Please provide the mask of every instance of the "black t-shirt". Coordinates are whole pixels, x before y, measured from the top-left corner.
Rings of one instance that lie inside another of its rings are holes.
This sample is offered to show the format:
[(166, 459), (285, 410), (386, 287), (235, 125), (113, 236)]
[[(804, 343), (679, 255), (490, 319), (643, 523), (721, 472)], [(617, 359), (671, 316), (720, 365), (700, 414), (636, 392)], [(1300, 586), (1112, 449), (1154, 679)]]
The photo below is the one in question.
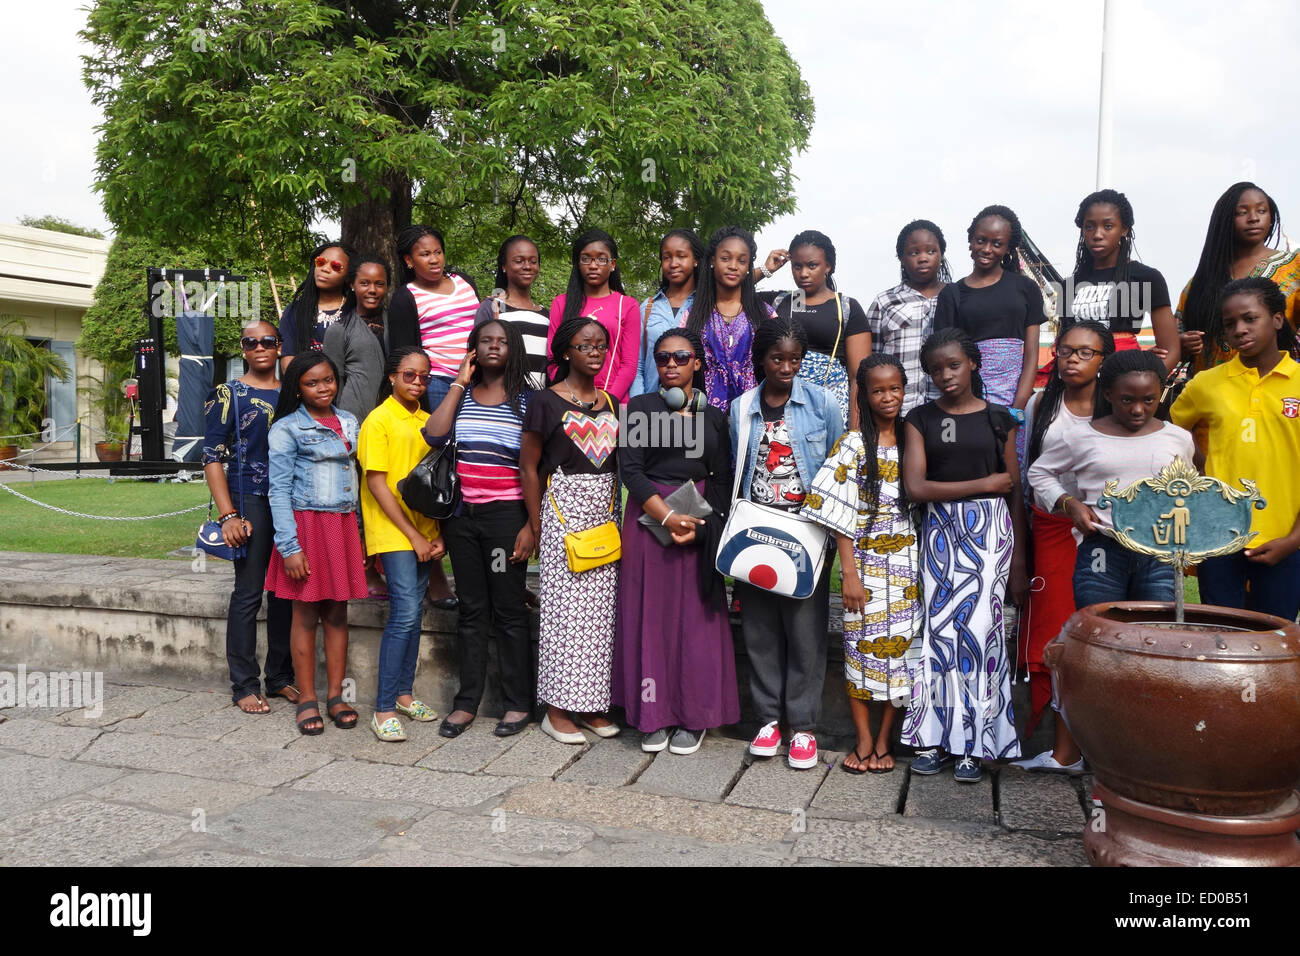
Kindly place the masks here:
[(1138, 333), (1142, 328), (1144, 316), (1172, 305), (1166, 281), (1160, 272), (1139, 262), (1129, 262), (1127, 266), (1127, 281), (1116, 284), (1115, 279), (1116, 267), (1100, 270), (1087, 269), (1074, 278), (1069, 301), (1065, 302), (1061, 330), (1067, 329), (1077, 321), (1091, 319), (1101, 322), (1117, 333)]
[(611, 406), (592, 412), (561, 397), (548, 388), (533, 393), (525, 413), (523, 430), (541, 434), (543, 445), (541, 463), (543, 475), (550, 474), (560, 467), (567, 474), (605, 474), (617, 470), (618, 422), (618, 400), (610, 396)]
[(1003, 269), (1002, 277), (994, 285), (973, 289), (962, 280), (948, 284), (939, 292), (933, 326), (936, 331), (953, 326), (965, 331), (976, 341), (1014, 338), (1023, 340), (1027, 329), (1046, 321), (1042, 292), (1033, 280), (1022, 274)]
[(904, 421), (916, 428), (923, 437), (927, 461), (927, 480), (946, 483), (978, 480), (1007, 469), (1000, 462), (1000, 452), (1005, 453), (1005, 440), (1017, 423), (1004, 406), (988, 403), (984, 410), (965, 414), (954, 414), (944, 410), (934, 401), (913, 408)]
[[(627, 427), (620, 439), (620, 462), (621, 476), (630, 493), (643, 503), (658, 492), (653, 483), (679, 485), (685, 481), (706, 480), (706, 493), (709, 483), (720, 482), (729, 494), (732, 477), (730, 462), (729, 422), (726, 413), (710, 405), (690, 416), (677, 415), (669, 409), (664, 399), (657, 392), (632, 397), (627, 404)], [(680, 421), (665, 417), (671, 415)]]
[(782, 291), (759, 291), (759, 298), (774, 307), (779, 317), (787, 320), (793, 314), (809, 334), (809, 349), (828, 355), (835, 349), (835, 357), (843, 364), (847, 363), (845, 340), (848, 336), (871, 331), (865, 312), (855, 299), (840, 294), (844, 322), (842, 335), (840, 331), (840, 314), (834, 297), (818, 305), (805, 305), (802, 310), (792, 311), (798, 292)]

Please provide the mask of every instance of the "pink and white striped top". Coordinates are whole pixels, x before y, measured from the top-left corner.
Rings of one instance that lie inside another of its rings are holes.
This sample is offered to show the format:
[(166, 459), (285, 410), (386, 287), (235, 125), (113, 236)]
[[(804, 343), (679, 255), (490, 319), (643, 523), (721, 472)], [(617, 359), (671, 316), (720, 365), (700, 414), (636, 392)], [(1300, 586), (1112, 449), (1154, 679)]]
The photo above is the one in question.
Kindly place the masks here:
[(421, 345), (429, 356), (432, 375), (455, 378), (466, 353), (467, 338), (474, 325), (474, 318), (479, 302), (473, 288), (458, 275), (449, 274), (455, 288), (451, 294), (440, 294), (427, 291), (414, 284), (407, 285), (415, 301), (419, 324)]

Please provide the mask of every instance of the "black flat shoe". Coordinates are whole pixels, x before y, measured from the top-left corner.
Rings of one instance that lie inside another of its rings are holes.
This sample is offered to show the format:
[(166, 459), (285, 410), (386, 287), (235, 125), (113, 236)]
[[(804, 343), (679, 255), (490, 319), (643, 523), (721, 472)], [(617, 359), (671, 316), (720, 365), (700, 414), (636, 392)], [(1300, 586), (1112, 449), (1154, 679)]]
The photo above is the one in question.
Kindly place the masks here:
[(438, 732), (440, 736), (447, 738), (455, 738), (461, 735), (472, 724), (473, 720), (462, 723), (456, 723), (447, 718), (442, 721)]
[(458, 609), (458, 599), (454, 595), (444, 598), (437, 599), (430, 602), (432, 606), (438, 609), (450, 611)]
[(494, 734), (499, 737), (506, 737), (517, 734), (526, 728), (531, 722), (531, 717), (527, 716), (517, 721), (509, 722), (502, 720), (498, 722), (494, 730)]

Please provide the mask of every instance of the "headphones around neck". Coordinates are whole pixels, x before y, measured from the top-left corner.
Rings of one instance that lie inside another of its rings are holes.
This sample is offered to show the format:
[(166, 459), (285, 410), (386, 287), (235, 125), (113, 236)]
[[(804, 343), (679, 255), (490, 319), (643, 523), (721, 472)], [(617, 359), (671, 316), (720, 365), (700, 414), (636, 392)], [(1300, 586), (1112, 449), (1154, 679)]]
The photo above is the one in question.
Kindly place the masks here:
[[(684, 390), (677, 387), (666, 389), (660, 386), (658, 393), (664, 400), (671, 410), (677, 411), (687, 407), (688, 401)], [(695, 388), (692, 392), (689, 402), (689, 410), (693, 412), (702, 411), (706, 403), (706, 399), (702, 390)]]

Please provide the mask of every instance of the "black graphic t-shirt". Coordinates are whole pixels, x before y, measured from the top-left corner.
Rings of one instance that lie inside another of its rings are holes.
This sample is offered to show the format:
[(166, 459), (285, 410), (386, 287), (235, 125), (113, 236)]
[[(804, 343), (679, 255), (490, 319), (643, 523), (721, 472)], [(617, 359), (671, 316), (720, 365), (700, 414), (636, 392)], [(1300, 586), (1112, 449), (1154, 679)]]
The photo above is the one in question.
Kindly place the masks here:
[(1076, 322), (1089, 319), (1102, 322), (1114, 333), (1137, 333), (1142, 329), (1145, 316), (1172, 305), (1167, 284), (1159, 271), (1138, 262), (1130, 262), (1127, 266), (1127, 279), (1119, 284), (1115, 280), (1116, 268), (1084, 271), (1076, 278), (1062, 318), (1062, 330), (1067, 329)]

